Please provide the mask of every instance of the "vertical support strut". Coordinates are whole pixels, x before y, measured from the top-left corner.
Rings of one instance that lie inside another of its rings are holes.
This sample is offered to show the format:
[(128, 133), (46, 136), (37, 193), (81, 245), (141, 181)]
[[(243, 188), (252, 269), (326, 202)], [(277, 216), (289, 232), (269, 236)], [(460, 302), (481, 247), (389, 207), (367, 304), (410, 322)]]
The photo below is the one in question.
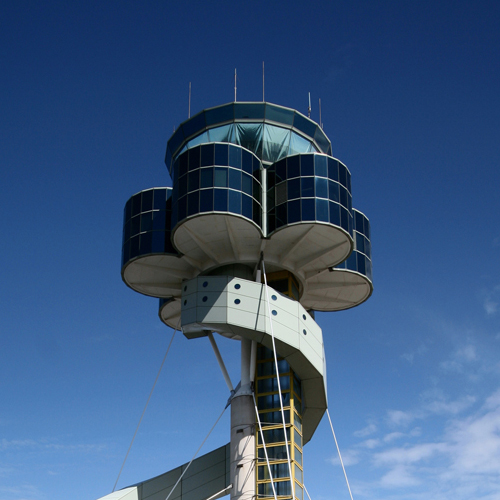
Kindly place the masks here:
[(255, 417), (251, 386), (250, 372), (252, 349), (252, 342), (247, 339), (241, 339), (241, 387), (231, 401), (231, 430), (230, 453), (230, 481), (233, 486), (231, 493), (231, 500), (253, 500), (255, 496), (256, 481), (255, 476)]

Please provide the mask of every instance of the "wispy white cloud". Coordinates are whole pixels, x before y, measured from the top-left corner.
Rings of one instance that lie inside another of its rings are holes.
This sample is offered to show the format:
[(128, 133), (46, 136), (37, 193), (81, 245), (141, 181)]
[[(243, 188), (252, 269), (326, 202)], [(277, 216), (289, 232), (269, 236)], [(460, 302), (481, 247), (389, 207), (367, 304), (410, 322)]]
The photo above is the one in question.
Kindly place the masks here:
[(414, 486), (419, 485), (420, 481), (411, 472), (411, 468), (405, 465), (397, 465), (387, 473), (383, 475), (380, 481), (380, 486), (387, 488), (398, 488)]
[[(368, 459), (382, 472), (373, 488), (391, 489), (396, 499), (411, 498), (417, 499), (430, 497), (440, 500), (451, 498), (462, 500), (473, 498), (491, 500), (500, 498), (500, 408), (500, 388), (485, 399), (482, 405), (472, 413), (460, 417), (466, 409), (470, 410), (475, 398), (467, 396), (450, 403), (441, 402), (431, 407), (427, 404), (420, 412), (398, 412), (393, 421), (407, 421), (410, 415), (419, 414), (422, 418), (435, 419), (444, 415), (450, 417), (438, 439), (415, 443), (413, 436), (418, 437), (422, 429), (418, 426), (408, 433), (392, 432), (387, 434), (377, 442), (376, 452), (365, 446), (364, 459)], [(401, 446), (393, 446), (383, 449), (387, 445), (391, 445), (398, 441)], [(376, 437), (370, 440), (377, 441)]]
[(500, 299), (500, 285), (497, 285), (488, 290), (484, 290), (482, 294), (483, 296), (483, 306), (486, 313), (489, 316), (495, 315), (498, 312)]
[(414, 413), (410, 411), (392, 410), (387, 410), (387, 420), (390, 425), (401, 426), (406, 425), (413, 421), (416, 417)]
[[(350, 466), (357, 464), (360, 460), (359, 451), (350, 449), (341, 452), (342, 457), (342, 461), (345, 467)], [(331, 457), (328, 461), (335, 466), (340, 465), (340, 460), (337, 454), (336, 456)]]
[(354, 432), (354, 436), (359, 437), (365, 437), (372, 434), (377, 431), (377, 426), (373, 423), (369, 423), (367, 426), (362, 429), (359, 430)]
[(427, 352), (429, 350), (426, 344), (422, 343), (416, 350), (411, 352), (402, 354), (401, 358), (405, 360), (411, 364), (413, 364), (414, 360), (416, 356), (421, 356)]

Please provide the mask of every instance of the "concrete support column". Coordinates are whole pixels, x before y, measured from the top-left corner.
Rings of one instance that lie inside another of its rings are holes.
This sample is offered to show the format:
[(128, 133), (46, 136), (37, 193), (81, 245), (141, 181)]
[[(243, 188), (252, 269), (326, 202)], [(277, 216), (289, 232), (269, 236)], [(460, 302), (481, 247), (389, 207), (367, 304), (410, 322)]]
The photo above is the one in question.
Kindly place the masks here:
[(231, 492), (230, 500), (253, 500), (256, 494), (255, 461), (255, 412), (252, 395), (245, 394), (243, 395), (238, 395), (232, 399), (231, 406), (231, 430), (230, 453), (230, 480), (233, 486)]

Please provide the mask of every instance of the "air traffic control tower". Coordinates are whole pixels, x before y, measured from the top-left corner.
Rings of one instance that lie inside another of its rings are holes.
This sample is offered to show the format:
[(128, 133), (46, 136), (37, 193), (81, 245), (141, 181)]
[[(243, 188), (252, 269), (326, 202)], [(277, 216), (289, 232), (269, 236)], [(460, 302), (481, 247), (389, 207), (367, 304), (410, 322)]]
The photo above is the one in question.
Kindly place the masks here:
[[(231, 494), (231, 500), (304, 499), (304, 482), (303, 447), (312, 437), (327, 408), (326, 365), (321, 329), (314, 320), (314, 311), (334, 312), (357, 306), (370, 297), (373, 287), (369, 220), (352, 206), (351, 173), (344, 164), (332, 156), (332, 145), (320, 126), (297, 111), (265, 102), (235, 102), (204, 110), (181, 124), (168, 142), (165, 161), (174, 187), (153, 188), (133, 195), (125, 206), (121, 278), (136, 292), (159, 298), (159, 317), (168, 327), (181, 330), (193, 342), (209, 337), (231, 391), (231, 443), (192, 462), (193, 471), (179, 479), (186, 465), (135, 486), (113, 493), (113, 498), (141, 500), (203, 500)], [(241, 381), (233, 389), (215, 342), (214, 333), (241, 343)]]

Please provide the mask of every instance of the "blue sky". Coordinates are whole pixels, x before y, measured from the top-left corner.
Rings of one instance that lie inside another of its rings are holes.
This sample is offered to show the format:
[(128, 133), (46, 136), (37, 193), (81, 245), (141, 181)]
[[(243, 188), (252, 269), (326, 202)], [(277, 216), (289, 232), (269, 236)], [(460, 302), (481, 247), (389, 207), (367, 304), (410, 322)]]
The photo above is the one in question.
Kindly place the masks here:
[[(318, 98), (322, 100), (322, 121), (337, 156), (352, 172), (353, 205), (371, 219), (375, 291), (367, 303), (346, 312), (316, 315), (325, 337), (330, 411), (355, 500), (492, 499), (500, 498), (500, 201), (497, 193), (500, 185), (500, 8), (497, 2), (344, 2), (197, 2), (5, 1), (0, 8), (0, 123), (2, 278), (0, 309), (0, 500), (93, 500), (111, 491), (172, 333), (157, 319), (157, 301), (129, 290), (120, 279), (120, 255), (123, 206), (135, 191), (171, 183), (163, 162), (166, 143), (174, 128), (188, 116), (188, 84), (192, 81), (192, 112), (233, 100), (233, 70), (238, 69), (238, 100), (261, 100), (261, 66), (266, 61), (266, 100), (307, 112), (307, 92), (312, 92), (312, 118), (319, 121)], [(228, 393), (208, 341), (189, 341), (178, 333), (117, 487), (123, 487), (188, 462), (224, 406)], [(305, 484), (313, 500), (349, 499), (326, 419), (304, 451)], [(222, 338), (218, 341), (235, 383), (238, 377), (238, 345)], [(205, 452), (229, 441), (229, 417), (225, 415), (205, 446)]]

